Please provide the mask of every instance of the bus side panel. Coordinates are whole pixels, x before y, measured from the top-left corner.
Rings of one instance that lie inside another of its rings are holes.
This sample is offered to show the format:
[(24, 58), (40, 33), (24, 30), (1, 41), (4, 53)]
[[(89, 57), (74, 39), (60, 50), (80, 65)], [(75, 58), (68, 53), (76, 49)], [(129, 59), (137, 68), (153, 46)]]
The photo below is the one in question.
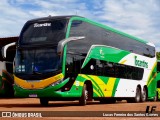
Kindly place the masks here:
[(156, 79), (157, 83), (157, 87), (158, 99), (160, 99), (160, 73), (159, 68), (158, 68), (159, 67), (160, 67), (160, 66), (159, 66), (158, 65), (157, 63), (157, 73)]
[[(137, 86), (140, 85), (142, 90), (145, 85), (147, 85), (147, 81), (151, 81), (149, 82), (148, 83), (148, 97), (155, 96), (154, 90), (155, 92), (155, 86), (156, 88), (155, 80), (151, 77), (149, 78), (151, 72), (154, 67), (154, 63), (156, 63), (156, 59), (154, 58), (150, 58), (132, 53), (128, 53), (124, 51), (117, 49), (109, 47), (100, 46), (96, 46), (91, 49), (90, 53), (88, 53), (88, 58), (86, 58), (83, 65), (83, 67), (84, 71), (89, 64), (90, 67), (89, 63), (94, 60), (96, 65), (93, 64), (93, 65), (95, 69), (93, 72), (93, 70), (89, 72), (87, 70), (86, 72), (93, 74), (95, 75), (85, 75), (90, 78), (87, 78), (92, 81), (94, 87), (93, 89), (94, 93), (94, 97), (135, 97), (135, 94)], [(105, 66), (109, 64), (105, 62), (110, 62), (119, 63), (116, 67), (119, 65), (127, 65), (131, 67), (126, 67), (127, 71), (124, 69), (126, 71), (124, 71), (120, 69), (122, 67), (119, 67), (120, 74), (116, 73), (117, 79), (120, 79), (118, 83), (117, 84), (118, 87), (114, 89), (114, 92), (111, 92), (111, 87), (113, 90), (114, 79), (112, 79), (112, 77), (101, 77), (103, 76), (107, 76), (101, 72), (105, 72), (104, 73), (110, 68), (104, 70), (104, 69), (100, 63), (105, 63)], [(143, 63), (145, 62), (148, 65), (144, 66), (143, 64), (138, 64), (136, 63), (137, 61)], [(113, 82), (108, 82), (110, 78), (113, 80), (111, 81)], [(131, 74), (129, 70), (133, 71), (132, 72)], [(112, 96), (111, 93), (115, 93)], [(111, 83), (111, 85), (107, 85), (108, 83), (110, 84)], [(138, 70), (139, 71), (134, 71), (134, 70)], [(97, 60), (101, 60), (100, 62)], [(134, 68), (134, 69), (131, 68), (135, 67)], [(130, 68), (132, 69), (127, 69)]]
[(117, 89), (118, 84), (120, 79), (119, 78), (107, 77), (92, 75), (79, 74), (80, 77), (87, 80), (91, 81), (93, 88), (92, 87), (93, 91), (93, 98), (106, 97), (114, 97), (115, 95), (115, 93)]
[(120, 79), (120, 81), (116, 90), (115, 96), (113, 97), (120, 97), (122, 98), (125, 97), (123, 98), (128, 97), (135, 97), (135, 92), (137, 91), (135, 91), (137, 87), (137, 86), (139, 83), (139, 81), (124, 79)]
[(148, 97), (149, 99), (153, 99), (156, 95), (157, 83), (156, 77), (157, 73), (156, 70), (157, 68), (156, 63), (155, 63), (151, 71), (150, 72), (147, 83), (148, 91)]
[[(141, 89), (143, 89), (144, 86), (147, 85), (148, 91), (148, 99), (153, 99), (155, 97), (156, 93), (156, 89), (157, 85), (156, 80), (156, 58), (151, 58), (139, 55), (132, 53), (128, 55), (123, 58), (122, 59), (119, 63), (122, 63), (128, 65), (132, 65), (138, 67), (140, 67), (144, 69), (142, 80), (138, 80), (137, 85), (139, 84), (141, 85)], [(136, 63), (138, 60), (139, 62), (140, 63), (141, 60), (141, 63), (144, 62), (147, 64), (144, 68), (143, 65), (143, 64), (139, 64)], [(133, 83), (136, 84), (136, 83), (137, 82)], [(124, 61), (126, 62), (123, 62)]]

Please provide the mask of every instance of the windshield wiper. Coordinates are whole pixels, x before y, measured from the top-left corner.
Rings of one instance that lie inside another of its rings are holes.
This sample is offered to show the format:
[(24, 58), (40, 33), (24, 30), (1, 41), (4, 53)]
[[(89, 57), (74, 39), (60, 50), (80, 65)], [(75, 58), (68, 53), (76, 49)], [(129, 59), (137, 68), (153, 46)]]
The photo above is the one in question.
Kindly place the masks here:
[(42, 73), (35, 71), (33, 71), (33, 74), (41, 75)]

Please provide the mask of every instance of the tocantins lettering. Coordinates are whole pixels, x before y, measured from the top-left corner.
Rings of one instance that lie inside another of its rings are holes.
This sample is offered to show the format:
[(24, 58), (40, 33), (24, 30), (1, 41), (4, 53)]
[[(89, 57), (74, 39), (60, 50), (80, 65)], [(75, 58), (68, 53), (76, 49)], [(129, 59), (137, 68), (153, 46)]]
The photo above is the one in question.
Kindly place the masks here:
[(136, 66), (148, 68), (148, 62), (146, 62), (145, 60), (141, 61), (143, 60), (139, 60), (138, 61), (137, 56), (135, 56), (135, 64)]

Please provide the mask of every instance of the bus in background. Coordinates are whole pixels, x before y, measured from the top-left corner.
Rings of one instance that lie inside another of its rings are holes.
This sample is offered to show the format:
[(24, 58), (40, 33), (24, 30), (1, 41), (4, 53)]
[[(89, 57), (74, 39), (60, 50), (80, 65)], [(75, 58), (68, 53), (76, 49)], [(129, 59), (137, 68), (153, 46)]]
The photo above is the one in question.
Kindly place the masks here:
[[(156, 95), (156, 63), (155, 48), (154, 44), (150, 43), (114, 29), (80, 16), (57, 16), (53, 17), (48, 17), (30, 20), (25, 24), (20, 34), (19, 40), (16, 45), (15, 67), (14, 74), (14, 84), (15, 96), (20, 97), (36, 97), (40, 99), (40, 103), (47, 106), (49, 101), (54, 100), (79, 100), (79, 105), (86, 105), (87, 101), (98, 100), (102, 103), (114, 102), (118, 100), (124, 99), (128, 102), (144, 102), (149, 99), (154, 99)], [(3, 52), (5, 56), (5, 48)]]
[(157, 63), (157, 78), (156, 76), (157, 82), (157, 99), (155, 100), (159, 101), (160, 99), (160, 60), (158, 60)]
[[(13, 83), (14, 82), (13, 77), (13, 60), (15, 56), (15, 52), (16, 52), (15, 46), (8, 48), (6, 52), (7, 57), (3, 58), (3, 56), (4, 55), (0, 54), (0, 98), (3, 97), (12, 97), (14, 96)], [(18, 37), (9, 37), (5, 38), (0, 38), (0, 45), (1, 51), (4, 46), (6, 46), (7, 48), (8, 44), (9, 44), (13, 42), (16, 42), (18, 39)]]

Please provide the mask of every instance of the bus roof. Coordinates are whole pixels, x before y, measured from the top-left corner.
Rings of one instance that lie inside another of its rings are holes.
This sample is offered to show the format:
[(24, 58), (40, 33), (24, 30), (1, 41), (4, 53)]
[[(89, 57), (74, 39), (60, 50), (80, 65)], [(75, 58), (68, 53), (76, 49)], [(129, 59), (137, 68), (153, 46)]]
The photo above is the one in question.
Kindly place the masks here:
[(75, 15), (61, 16), (50, 16), (50, 15), (47, 17), (45, 17), (33, 19), (32, 19), (27, 22), (38, 21), (48, 20), (57, 19), (69, 19), (73, 17), (79, 17), (83, 18), (80, 16)]

